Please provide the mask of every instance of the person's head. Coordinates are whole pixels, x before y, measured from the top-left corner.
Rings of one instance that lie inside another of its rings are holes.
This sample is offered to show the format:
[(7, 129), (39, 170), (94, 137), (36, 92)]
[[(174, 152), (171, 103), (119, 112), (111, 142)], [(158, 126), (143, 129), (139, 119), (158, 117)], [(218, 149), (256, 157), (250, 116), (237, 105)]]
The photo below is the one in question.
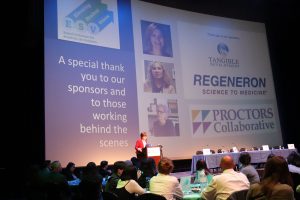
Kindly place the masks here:
[(87, 174), (96, 174), (97, 172), (97, 167), (95, 163), (94, 162), (90, 162), (86, 165), (86, 169), (85, 169)]
[(261, 184), (262, 184), (262, 189), (265, 194), (267, 194), (267, 198), (271, 195), (274, 185), (278, 183), (285, 184), (292, 186), (292, 181), (291, 177), (286, 160), (283, 157), (279, 156), (275, 156), (267, 160), (265, 167), (264, 173)]
[(140, 138), (145, 141), (147, 140), (147, 133), (145, 132), (141, 132), (140, 134)]
[(270, 158), (271, 158), (275, 156), (275, 154), (271, 153), (270, 153), (267, 158), (268, 161)]
[(146, 36), (147, 45), (151, 54), (158, 55), (162, 55), (162, 49), (163, 49), (165, 44), (164, 37), (162, 32), (159, 28), (157, 24), (153, 23), (152, 23), (150, 24), (149, 24), (146, 30), (145, 36)]
[(118, 175), (118, 176), (122, 176), (121, 175), (123, 172), (126, 166), (126, 163), (123, 161), (116, 161), (113, 166), (113, 169), (114, 173)]
[(62, 171), (62, 167), (60, 162), (58, 161), (53, 161), (51, 164), (51, 166), (52, 172), (57, 173), (61, 172)]
[(174, 165), (172, 161), (172, 160), (169, 159), (165, 157), (161, 159), (158, 164), (158, 172), (162, 174), (169, 175), (172, 171), (174, 167)]
[(171, 78), (169, 74), (166, 70), (164, 66), (161, 62), (155, 61), (151, 62), (150, 61), (149, 68), (149, 73), (151, 82), (160, 81), (162, 82), (164, 87), (168, 87), (171, 83)]
[(225, 156), (221, 159), (220, 166), (223, 171), (227, 169), (234, 169), (235, 166), (234, 161), (231, 156)]
[(300, 167), (300, 155), (296, 152), (294, 151), (292, 152), (288, 155), (287, 160), (288, 164), (294, 165), (295, 166)]
[(157, 105), (156, 109), (157, 113), (157, 117), (161, 125), (164, 125), (165, 124), (167, 119), (168, 119), (169, 109), (166, 105), (160, 104), (158, 105)]
[(41, 165), (41, 169), (46, 169), (46, 167), (49, 171), (51, 168), (51, 160), (47, 160), (43, 161), (43, 163)]
[(106, 170), (108, 167), (108, 161), (104, 160), (103, 159), (100, 163), (100, 168)]
[(123, 173), (121, 174), (120, 178), (122, 181), (129, 180), (134, 179), (132, 180), (137, 180), (137, 169), (132, 165), (128, 166), (127, 165), (124, 169)]
[(240, 154), (239, 161), (243, 166), (246, 166), (250, 164), (251, 162), (251, 157), (249, 153), (248, 152), (244, 152)]
[(206, 162), (202, 159), (201, 159), (197, 161), (196, 166), (196, 170), (199, 171), (204, 170), (208, 170)]
[(69, 162), (66, 167), (66, 170), (72, 172), (72, 174), (75, 170), (75, 168), (76, 168), (74, 163), (73, 162)]
[(156, 167), (155, 162), (153, 158), (149, 157), (150, 158), (145, 158), (141, 160), (140, 169), (144, 173), (149, 176), (154, 176), (156, 172)]

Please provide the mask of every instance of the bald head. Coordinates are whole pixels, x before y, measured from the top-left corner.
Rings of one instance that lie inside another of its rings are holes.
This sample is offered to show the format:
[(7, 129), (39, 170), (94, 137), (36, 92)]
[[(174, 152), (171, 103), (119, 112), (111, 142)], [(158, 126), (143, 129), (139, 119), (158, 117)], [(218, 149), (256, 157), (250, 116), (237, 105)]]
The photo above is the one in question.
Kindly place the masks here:
[(229, 156), (225, 156), (221, 159), (220, 166), (222, 169), (223, 170), (230, 169), (234, 169), (235, 165), (233, 160), (232, 157)]

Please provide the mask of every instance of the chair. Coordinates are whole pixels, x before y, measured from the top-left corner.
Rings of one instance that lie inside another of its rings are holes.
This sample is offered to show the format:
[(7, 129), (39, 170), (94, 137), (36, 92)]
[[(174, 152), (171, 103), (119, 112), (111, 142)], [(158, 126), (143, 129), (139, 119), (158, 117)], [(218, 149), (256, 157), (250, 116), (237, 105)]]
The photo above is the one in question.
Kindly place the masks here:
[(273, 149), (280, 149), (280, 146), (273, 146)]
[(210, 150), (211, 154), (215, 154), (215, 150)]
[(253, 150), (259, 150), (259, 148), (257, 147), (252, 147)]
[(245, 190), (241, 190), (233, 192), (227, 199), (228, 200), (246, 200), (247, 193), (249, 189), (243, 189)]
[(222, 153), (224, 151), (222, 149), (218, 149), (217, 152), (218, 153)]
[(166, 200), (166, 198), (164, 196), (152, 193), (145, 193), (143, 194), (139, 196), (138, 196), (136, 200)]
[(109, 192), (104, 192), (106, 191), (102, 192), (102, 194), (103, 200), (118, 200), (119, 198), (118, 197), (115, 193)]

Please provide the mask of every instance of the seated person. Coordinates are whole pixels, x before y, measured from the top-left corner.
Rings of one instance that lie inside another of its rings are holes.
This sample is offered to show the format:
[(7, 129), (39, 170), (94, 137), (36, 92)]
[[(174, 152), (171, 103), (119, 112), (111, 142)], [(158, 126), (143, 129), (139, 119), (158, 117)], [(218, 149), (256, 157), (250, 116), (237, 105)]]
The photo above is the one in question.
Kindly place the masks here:
[(123, 172), (118, 181), (115, 193), (116, 194), (118, 195), (119, 199), (126, 200), (130, 200), (134, 199), (136, 194), (140, 195), (145, 193), (145, 191), (137, 182), (137, 172), (136, 168), (132, 165), (133, 166), (126, 166)]
[(149, 180), (158, 173), (156, 171), (156, 166), (155, 162), (153, 158), (149, 157), (149, 158), (142, 159), (139, 170), (140, 169), (142, 173), (138, 180), (139, 185), (144, 188), (148, 188), (149, 186)]
[(251, 186), (247, 194), (247, 200), (256, 199), (275, 199), (294, 200), (294, 192), (292, 188), (292, 181), (291, 176), (289, 172), (287, 163), (283, 157), (275, 156), (269, 159), (268, 159), (265, 166), (265, 170), (264, 175), (260, 183), (256, 183)]
[(210, 199), (225, 200), (230, 196), (230, 194), (236, 191), (247, 189), (249, 189), (250, 184), (246, 176), (242, 173), (241, 173), (234, 171), (235, 165), (234, 161), (233, 161), (232, 157), (228, 156), (225, 156), (221, 159), (220, 166), (223, 171), (222, 174), (214, 176), (211, 183), (205, 188), (201, 194), (201, 199), (210, 200)]
[(105, 186), (105, 192), (110, 192), (114, 193), (117, 186), (118, 181), (124, 170), (126, 165), (124, 161), (116, 161), (113, 166), (113, 172), (109, 179), (108, 180)]
[(110, 170), (108, 170), (108, 161), (104, 160), (103, 159), (100, 163), (100, 167), (99, 171), (100, 175), (104, 178), (106, 178), (112, 174)]
[(201, 159), (197, 161), (196, 166), (196, 173), (194, 183), (204, 183), (204, 182), (208, 184), (211, 182), (213, 176), (209, 169), (208, 170), (207, 165), (205, 161)]
[(176, 177), (170, 175), (174, 167), (172, 160), (169, 159), (165, 157), (159, 161), (158, 168), (158, 172), (157, 176), (153, 176), (150, 180), (150, 184), (149, 188), (150, 192), (164, 196), (167, 200), (172, 200), (176, 198), (174, 197), (182, 198), (183, 196), (183, 192), (178, 180)]
[(63, 173), (65, 176), (68, 182), (69, 181), (70, 181), (78, 179), (74, 172), (75, 172), (75, 170), (76, 168), (74, 163), (73, 162), (69, 162), (63, 172)]
[(300, 194), (298, 193), (296, 193), (296, 188), (300, 183), (300, 156), (297, 152), (293, 151), (288, 155), (287, 160), (289, 171), (291, 175), (293, 183), (293, 189), (295, 193), (294, 194), (296, 199), (300, 199)]
[(101, 196), (102, 190), (102, 184), (103, 178), (99, 173), (96, 164), (93, 162), (89, 162), (83, 172), (82, 178), (80, 183), (79, 186), (80, 191), (85, 198), (88, 199), (99, 199), (102, 195)]
[(245, 152), (244, 152), (240, 154), (239, 161), (241, 164), (240, 172), (241, 172), (246, 175), (251, 185), (252, 184), (260, 182), (260, 178), (258, 173), (256, 169), (250, 164), (251, 162), (251, 157), (249, 153)]

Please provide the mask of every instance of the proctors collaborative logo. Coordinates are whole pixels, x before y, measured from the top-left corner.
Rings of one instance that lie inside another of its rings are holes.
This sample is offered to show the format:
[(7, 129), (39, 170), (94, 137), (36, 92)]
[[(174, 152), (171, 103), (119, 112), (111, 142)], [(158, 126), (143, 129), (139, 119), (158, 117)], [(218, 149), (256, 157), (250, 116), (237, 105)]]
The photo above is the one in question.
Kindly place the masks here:
[(193, 130), (193, 134), (198, 133), (196, 132), (201, 131), (204, 135), (210, 126), (212, 122), (210, 121), (208, 121), (208, 116), (210, 112), (210, 110), (193, 110), (191, 111), (192, 117), (192, 122)]
[(217, 106), (205, 106), (205, 108), (191, 108), (190, 112), (192, 121), (192, 130), (193, 136), (197, 136), (210, 135), (210, 136), (224, 134), (253, 134), (268, 133), (276, 131), (276, 123), (274, 115), (273, 107), (269, 105), (219, 105)]
[(229, 50), (228, 46), (227, 45), (223, 43), (219, 43), (217, 46), (217, 50), (220, 55), (222, 56), (226, 56), (228, 54)]
[(79, 31), (86, 31), (95, 34), (99, 32), (105, 28), (108, 24), (113, 23), (113, 12), (107, 9), (107, 5), (98, 0), (86, 0), (81, 4), (73, 10), (65, 17), (65, 28), (74, 29), (78, 30)]

